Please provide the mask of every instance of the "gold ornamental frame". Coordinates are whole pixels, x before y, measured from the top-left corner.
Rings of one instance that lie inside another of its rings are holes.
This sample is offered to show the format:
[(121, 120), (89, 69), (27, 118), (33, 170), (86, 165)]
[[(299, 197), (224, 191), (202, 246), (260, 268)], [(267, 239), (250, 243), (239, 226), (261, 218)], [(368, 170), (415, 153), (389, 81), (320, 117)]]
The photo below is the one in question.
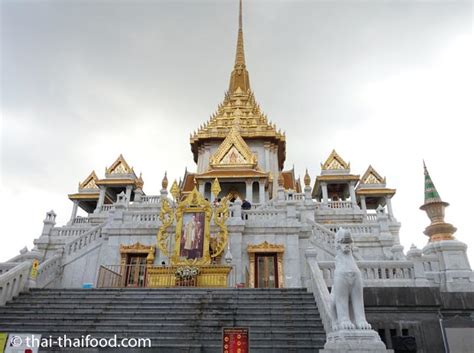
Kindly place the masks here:
[[(226, 197), (223, 199), (219, 206), (215, 208), (214, 212), (210, 202), (204, 198), (195, 187), (192, 192), (185, 197), (178, 205), (175, 210), (166, 199), (163, 201), (160, 215), (160, 219), (162, 223), (157, 235), (157, 243), (159, 248), (164, 255), (170, 257), (170, 262), (172, 266), (188, 265), (201, 266), (210, 265), (212, 257), (216, 257), (224, 250), (227, 243), (228, 231), (225, 222), (228, 216), (228, 206)], [(193, 259), (188, 259), (180, 256), (180, 250), (184, 216), (188, 213), (200, 213), (204, 213), (204, 232), (202, 257)], [(168, 244), (169, 234), (167, 230), (174, 222), (176, 219), (175, 242), (173, 251), (171, 255), (167, 248)], [(218, 234), (213, 238), (215, 246), (211, 253), (210, 247), (211, 237), (211, 219), (214, 213), (214, 223), (219, 229)]]
[(147, 254), (146, 261), (147, 265), (152, 265), (154, 261), (155, 257), (155, 246), (144, 245), (139, 242), (134, 243), (136, 244), (126, 245), (121, 244), (119, 249), (121, 258), (121, 265), (126, 265), (127, 255), (142, 254)]
[(247, 250), (249, 257), (249, 266), (250, 264), (249, 273), (249, 282), (248, 284), (250, 288), (255, 288), (255, 268), (256, 254), (261, 253), (276, 253), (277, 257), (278, 283), (278, 288), (284, 288), (283, 263), (283, 256), (285, 249), (284, 245), (267, 243), (269, 242), (265, 241), (262, 243), (257, 245), (251, 244), (248, 245)]

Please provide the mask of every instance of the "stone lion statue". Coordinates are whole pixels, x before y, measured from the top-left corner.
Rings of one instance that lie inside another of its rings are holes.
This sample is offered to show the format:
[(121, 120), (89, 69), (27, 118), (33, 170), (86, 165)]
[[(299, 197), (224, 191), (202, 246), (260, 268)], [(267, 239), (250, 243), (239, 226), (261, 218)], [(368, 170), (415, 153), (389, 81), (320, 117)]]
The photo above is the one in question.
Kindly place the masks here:
[(363, 295), (363, 285), (361, 273), (354, 259), (352, 252), (352, 240), (351, 233), (347, 230), (342, 228), (337, 231), (335, 238), (336, 249), (334, 281), (331, 293), (331, 304), (333, 320), (333, 331), (355, 329), (370, 330), (371, 326), (366, 320), (364, 308)]

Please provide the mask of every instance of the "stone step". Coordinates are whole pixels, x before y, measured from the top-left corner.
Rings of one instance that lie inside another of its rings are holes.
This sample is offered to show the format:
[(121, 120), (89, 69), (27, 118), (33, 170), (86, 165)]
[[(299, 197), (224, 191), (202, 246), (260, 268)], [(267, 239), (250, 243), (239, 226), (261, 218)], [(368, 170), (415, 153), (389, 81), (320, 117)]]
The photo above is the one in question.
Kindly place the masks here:
[[(35, 314), (42, 315), (45, 313), (52, 315), (91, 315), (104, 314), (114, 316), (124, 315), (129, 316), (156, 315), (161, 316), (175, 314), (199, 314), (203, 312), (202, 309), (190, 308), (155, 308), (128, 308), (120, 307), (105, 311), (104, 307), (90, 308), (91, 307), (83, 308), (82, 306), (75, 308), (59, 308), (45, 307), (40, 309), (36, 308), (13, 306), (0, 307), (0, 314), (4, 315), (13, 314)], [(314, 307), (306, 307), (305, 306), (290, 309), (284, 308), (242, 308), (238, 307), (218, 309), (219, 308), (210, 308), (204, 312), (211, 314), (223, 314), (246, 315), (272, 315), (285, 314), (290, 312), (297, 315), (304, 315), (319, 316), (318, 310)]]
[[(21, 326), (26, 327), (49, 327), (49, 325), (53, 325), (58, 328), (62, 326), (67, 327), (73, 325), (77, 328), (83, 329), (90, 326), (99, 327), (110, 327), (113, 329), (119, 327), (130, 327), (134, 326), (147, 327), (164, 327), (169, 326), (196, 327), (197, 325), (193, 323), (182, 322), (184, 320), (161, 320), (154, 323), (149, 323), (133, 322), (122, 325), (114, 325), (113, 322), (104, 322), (101, 320), (86, 321), (66, 320), (62, 323), (61, 322), (42, 319), (43, 320), (25, 322), (20, 320), (16, 321), (1, 322), (0, 327), (17, 327)], [(259, 320), (245, 319), (238, 319), (230, 318), (217, 320), (213, 319), (204, 319), (199, 321), (199, 326), (204, 327), (227, 326), (244, 325), (242, 326), (279, 327), (292, 327), (297, 328), (322, 327), (321, 321), (316, 320), (298, 319), (292, 320), (280, 320), (276, 321), (260, 319)]]
[(128, 288), (106, 289), (33, 289), (27, 293), (23, 293), (22, 296), (47, 294), (56, 295), (89, 295), (94, 294), (99, 295), (114, 295), (118, 294), (135, 295), (152, 295), (174, 293), (190, 294), (213, 295), (265, 295), (274, 294), (289, 295), (312, 294), (305, 289), (301, 290), (281, 289), (187, 289), (183, 287), (179, 289), (170, 288), (166, 289), (154, 288)]
[[(81, 348), (80, 353), (87, 353), (158, 353), (222, 353), (222, 349), (221, 345), (208, 345), (204, 346), (197, 343), (192, 343), (180, 344), (176, 343), (172, 344), (165, 342), (157, 342), (159, 343), (152, 342), (154, 348), (111, 348), (107, 349), (87, 348)], [(311, 344), (300, 344), (296, 343), (290, 344), (285, 344), (281, 343), (278, 347), (270, 343), (251, 342), (250, 344), (252, 353), (317, 353), (320, 348), (322, 350), (324, 343), (316, 342), (311, 342)], [(40, 353), (60, 352), (71, 353), (76, 353), (78, 352), (77, 348), (51, 348), (47, 349), (41, 349)]]
[(155, 315), (151, 316), (110, 314), (106, 313), (102, 314), (84, 314), (78, 313), (74, 315), (62, 315), (46, 313), (39, 313), (29, 312), (31, 313), (2, 314), (1, 321), (15, 321), (27, 319), (33, 320), (40, 319), (58, 321), (73, 320), (78, 322), (82, 321), (95, 320), (100, 316), (101, 320), (104, 322), (112, 321), (118, 324), (130, 322), (131, 321), (144, 323), (159, 320), (173, 321), (174, 320), (189, 320), (198, 319), (214, 320), (237, 319), (249, 319), (253, 318), (256, 320), (289, 320), (293, 321), (298, 320), (320, 321), (319, 315), (290, 313), (286, 314), (282, 313), (268, 314), (259, 314), (261, 315), (251, 314), (213, 313), (177, 314), (171, 313), (165, 315)]
[(305, 289), (230, 289), (226, 288), (218, 289), (207, 289), (169, 288), (165, 289), (151, 288), (120, 288), (116, 289), (111, 289), (33, 289), (28, 293), (23, 293), (21, 296), (48, 294), (49, 295), (68, 295), (72, 294), (81, 295), (99, 294), (108, 295), (119, 295), (123, 294), (130, 295), (149, 295), (168, 294), (191, 295), (224, 295), (226, 294), (239, 296), (242, 295), (250, 295), (254, 296), (263, 295), (283, 295), (306, 294), (312, 294)]
[[(174, 336), (173, 338), (179, 337), (182, 339), (194, 339), (198, 338), (202, 339), (211, 340), (222, 337), (221, 331), (215, 331), (210, 332), (206, 330), (200, 330), (194, 327), (194, 330), (166, 330), (158, 332), (151, 330), (147, 330), (142, 332), (137, 328), (130, 328), (130, 330), (115, 329), (111, 328), (107, 329), (99, 330), (90, 329), (86, 330), (74, 328), (67, 330), (63, 330), (56, 328), (45, 330), (44, 327), (36, 326), (38, 327), (29, 327), (31, 333), (40, 333), (45, 337), (62, 337), (65, 335), (70, 338), (90, 335), (93, 337), (112, 337), (115, 335), (118, 337), (137, 337), (155, 339)], [(253, 339), (257, 337), (264, 337), (269, 338), (276, 335), (282, 339), (289, 339), (293, 340), (299, 338), (302, 340), (318, 340), (325, 331), (321, 328), (305, 332), (293, 330), (292, 332), (281, 328), (266, 328), (250, 327), (249, 330)]]
[[(88, 334), (96, 338), (113, 336), (150, 338), (153, 348), (135, 349), (81, 349), (81, 353), (100, 353), (109, 352), (128, 353), (163, 352), (169, 353), (180, 352), (221, 353), (222, 327), (249, 327), (252, 353), (316, 352), (325, 344), (325, 332), (312, 294), (303, 289), (209, 289), (195, 288), (151, 289), (137, 288), (133, 289), (36, 289), (21, 295), (0, 309), (0, 332), (29, 332), (55, 336), (65, 335), (70, 338)], [(40, 349), (40, 352), (77, 352), (77, 349), (56, 348)]]

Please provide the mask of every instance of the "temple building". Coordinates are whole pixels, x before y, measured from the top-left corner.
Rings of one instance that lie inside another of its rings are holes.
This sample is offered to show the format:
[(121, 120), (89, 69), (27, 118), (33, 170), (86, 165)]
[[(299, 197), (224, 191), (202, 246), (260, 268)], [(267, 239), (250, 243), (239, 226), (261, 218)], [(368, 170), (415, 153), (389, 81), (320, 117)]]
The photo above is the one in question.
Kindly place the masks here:
[[(0, 267), (0, 287), (7, 288), (3, 276), (14, 273), (16, 265), (37, 260), (39, 265), (35, 283), (36, 288), (68, 289), (88, 287), (101, 288), (169, 288), (174, 287), (304, 289), (314, 293), (319, 311), (323, 314), (317, 294), (319, 288), (333, 287), (335, 261), (335, 234), (341, 227), (349, 230), (354, 240), (354, 254), (366, 285), (368, 318), (389, 347), (392, 330), (401, 336), (404, 331), (415, 337), (422, 352), (430, 352), (425, 339), (431, 332), (418, 316), (416, 303), (392, 300), (389, 294), (399, 290), (407, 297), (420, 290), (442, 299), (453, 291), (462, 296), (474, 291), (474, 277), (466, 253), (465, 234), (454, 235), (456, 228), (444, 220), (447, 203), (441, 200), (425, 165), (425, 201), (421, 208), (432, 222), (425, 230), (427, 244), (422, 250), (413, 246), (405, 252), (399, 237), (401, 224), (391, 203), (397, 192), (382, 174), (371, 165), (365, 170), (352, 170), (347, 158), (365, 158), (365, 156), (342, 156), (328, 149), (328, 158), (322, 162), (319, 175), (305, 174), (302, 181), (295, 176), (294, 169), (286, 169), (286, 135), (265, 115), (256, 100), (247, 68), (244, 47), (242, 7), (240, 3), (236, 52), (227, 92), (215, 112), (192, 133), (189, 141), (196, 166), (194, 171), (187, 170), (178, 180), (169, 181), (165, 174), (160, 195), (147, 195), (145, 185), (146, 176), (137, 175), (122, 153), (103, 173), (90, 172), (68, 196), (72, 203), (71, 217), (66, 225), (57, 225), (55, 211), (47, 212), (43, 227), (30, 251), (25, 250)], [(435, 325), (444, 305), (441, 300), (429, 307), (431, 325)], [(16, 292), (2, 290), (0, 305), (12, 299)], [(406, 316), (397, 316), (398, 306), (406, 308)], [(463, 311), (457, 307), (450, 312), (462, 316)], [(77, 216), (81, 208), (88, 216)], [(467, 312), (474, 312), (473, 306)]]

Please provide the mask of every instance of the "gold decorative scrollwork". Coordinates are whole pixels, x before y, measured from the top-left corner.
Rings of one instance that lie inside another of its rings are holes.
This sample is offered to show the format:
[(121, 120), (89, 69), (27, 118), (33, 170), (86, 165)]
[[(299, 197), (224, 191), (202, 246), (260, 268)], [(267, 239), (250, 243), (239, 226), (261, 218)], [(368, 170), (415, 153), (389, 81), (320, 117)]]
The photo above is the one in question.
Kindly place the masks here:
[(157, 236), (157, 245), (160, 250), (165, 256), (169, 256), (169, 252), (167, 248), (169, 234), (166, 229), (173, 224), (174, 218), (174, 214), (173, 209), (170, 205), (169, 201), (167, 199), (163, 199), (161, 207), (160, 216), (161, 226), (159, 229)]
[(229, 215), (228, 204), (228, 198), (224, 197), (214, 211), (214, 223), (219, 227), (219, 231), (217, 235), (212, 237), (213, 241), (211, 245), (211, 257), (214, 258), (220, 255), (225, 248), (227, 244), (228, 238), (228, 232), (227, 227), (225, 223)]
[[(220, 255), (224, 250), (227, 244), (228, 238), (228, 231), (225, 223), (229, 215), (228, 198), (223, 198), (219, 205), (213, 209), (209, 201), (207, 200), (195, 189), (182, 201), (178, 205), (175, 210), (170, 204), (169, 200), (164, 199), (161, 206), (160, 219), (162, 224), (158, 231), (157, 238), (158, 247), (163, 255), (170, 257), (170, 261), (173, 266), (179, 266), (183, 265), (192, 266), (202, 266), (211, 264), (211, 259)], [(176, 227), (174, 249), (171, 255), (168, 250), (169, 234), (167, 230), (173, 223), (176, 218)], [(213, 217), (214, 223), (218, 228), (217, 234), (211, 237), (211, 218)]]

